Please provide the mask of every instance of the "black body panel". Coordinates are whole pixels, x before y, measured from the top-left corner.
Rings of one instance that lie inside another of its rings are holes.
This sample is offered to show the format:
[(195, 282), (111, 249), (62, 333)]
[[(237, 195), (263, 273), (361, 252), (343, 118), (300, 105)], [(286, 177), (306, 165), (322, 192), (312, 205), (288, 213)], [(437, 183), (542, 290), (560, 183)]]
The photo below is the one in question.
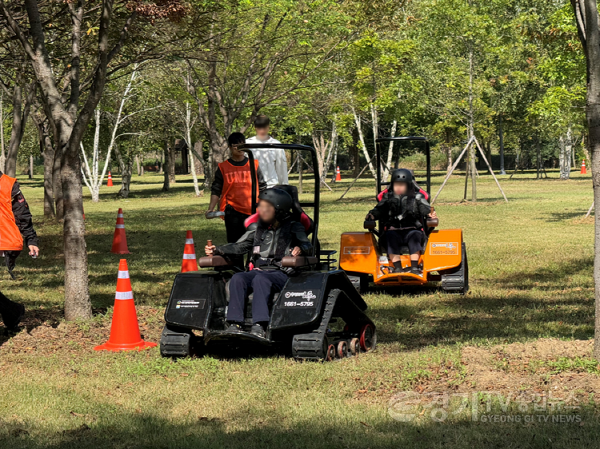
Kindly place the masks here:
[(202, 330), (209, 327), (212, 311), (216, 308), (222, 308), (226, 306), (225, 282), (222, 273), (209, 271), (193, 272), (181, 273), (176, 276), (165, 313), (165, 321), (169, 324), (186, 328)]
[(273, 308), (270, 327), (273, 332), (290, 328), (309, 326), (316, 323), (320, 320), (324, 303), (331, 289), (339, 289), (345, 292), (357, 310), (365, 312), (367, 305), (354, 287), (343, 270), (323, 272), (303, 272), (290, 278), (282, 290)]

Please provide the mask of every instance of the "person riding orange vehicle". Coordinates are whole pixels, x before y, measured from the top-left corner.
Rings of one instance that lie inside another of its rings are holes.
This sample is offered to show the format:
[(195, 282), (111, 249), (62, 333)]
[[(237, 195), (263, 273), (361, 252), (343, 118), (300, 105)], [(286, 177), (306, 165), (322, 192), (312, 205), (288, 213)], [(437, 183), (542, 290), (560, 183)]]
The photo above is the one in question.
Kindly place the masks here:
[[(387, 253), (394, 266), (393, 273), (409, 272), (421, 276), (423, 268), (418, 265), (425, 237), (423, 230), (422, 217), (428, 216), (432, 218), (437, 218), (437, 214), (432, 209), (423, 193), (417, 191), (411, 171), (406, 169), (397, 169), (392, 172), (390, 189), (384, 193), (379, 202), (366, 216), (366, 220), (380, 220), (385, 231), (384, 236), (387, 246)], [(401, 246), (409, 246), (411, 265), (403, 268), (401, 261)]]

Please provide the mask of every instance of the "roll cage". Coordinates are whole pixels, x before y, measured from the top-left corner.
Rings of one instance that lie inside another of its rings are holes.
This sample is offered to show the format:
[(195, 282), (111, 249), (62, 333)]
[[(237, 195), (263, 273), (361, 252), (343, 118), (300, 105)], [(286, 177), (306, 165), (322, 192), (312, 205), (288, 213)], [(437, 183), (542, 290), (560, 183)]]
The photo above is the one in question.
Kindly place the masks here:
[[(255, 144), (245, 144), (238, 146), (238, 149), (247, 153), (249, 160), (252, 182), (252, 199), (256, 198), (258, 190), (256, 171), (254, 161), (255, 160), (253, 151), (257, 151), (272, 149), (277, 149), (290, 150), (309, 153), (313, 167), (318, 167), (318, 161), (315, 149), (311, 146), (296, 144), (266, 144), (259, 143)], [(311, 238), (312, 248), (312, 252), (311, 256), (319, 256), (318, 248), (319, 246), (318, 241), (320, 194), (320, 180), (318, 175), (314, 175), (314, 187), (313, 202), (303, 202), (298, 198), (300, 206), (313, 209), (312, 217), (313, 223), (313, 229)], [(253, 199), (252, 204), (252, 215), (256, 212), (257, 205)]]

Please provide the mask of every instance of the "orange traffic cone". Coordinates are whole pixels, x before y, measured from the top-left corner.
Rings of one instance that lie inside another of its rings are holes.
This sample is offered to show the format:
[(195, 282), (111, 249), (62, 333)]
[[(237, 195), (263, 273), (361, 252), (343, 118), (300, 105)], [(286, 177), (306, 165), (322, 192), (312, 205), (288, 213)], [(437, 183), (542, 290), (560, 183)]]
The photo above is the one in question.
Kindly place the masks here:
[(580, 174), (587, 174), (587, 172), (585, 162), (585, 158), (582, 162)]
[(95, 351), (106, 350), (116, 352), (126, 350), (140, 350), (157, 346), (157, 343), (146, 342), (141, 338), (128, 269), (127, 262), (125, 259), (120, 259), (116, 291), (114, 310), (109, 340), (105, 344), (94, 347)]
[(341, 175), (339, 166), (337, 166), (336, 173), (336, 179), (334, 180), (338, 181), (341, 181)]
[(190, 271), (198, 271), (198, 267), (195, 252), (194, 239), (193, 241), (192, 231), (188, 230), (186, 236), (186, 240), (185, 244), (183, 257), (181, 271), (182, 273)]
[(108, 172), (107, 187), (112, 187), (113, 185), (112, 176), (110, 171)]
[(127, 243), (124, 223), (123, 212), (121, 208), (119, 208), (117, 218), (114, 234), (112, 248), (110, 253), (119, 254), (129, 254)]

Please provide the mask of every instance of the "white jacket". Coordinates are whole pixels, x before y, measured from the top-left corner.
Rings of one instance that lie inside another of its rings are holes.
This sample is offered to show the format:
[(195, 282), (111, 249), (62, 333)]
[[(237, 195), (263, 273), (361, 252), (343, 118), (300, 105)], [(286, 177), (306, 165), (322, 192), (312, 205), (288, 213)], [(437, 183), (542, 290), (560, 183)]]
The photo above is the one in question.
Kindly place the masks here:
[[(281, 149), (269, 149), (267, 150), (261, 150), (253, 152), (255, 159), (258, 160), (265, 182), (266, 181), (268, 188), (281, 184), (288, 185), (288, 173), (287, 160), (285, 150)], [(255, 136), (246, 140), (246, 143), (253, 144), (263, 143), (268, 144), (277, 144), (282, 143), (277, 140), (269, 136), (268, 140), (262, 141)]]

